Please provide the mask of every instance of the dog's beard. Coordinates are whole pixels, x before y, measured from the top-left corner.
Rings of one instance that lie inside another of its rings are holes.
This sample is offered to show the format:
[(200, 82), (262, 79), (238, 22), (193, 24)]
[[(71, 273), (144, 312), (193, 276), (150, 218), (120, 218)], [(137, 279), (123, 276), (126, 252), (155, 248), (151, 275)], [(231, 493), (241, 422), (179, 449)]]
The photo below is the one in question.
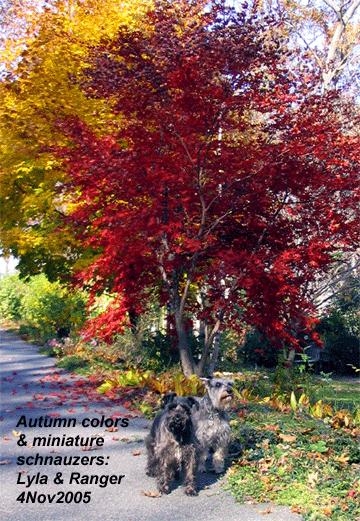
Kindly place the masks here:
[(221, 395), (217, 397), (216, 403), (214, 405), (216, 408), (221, 409), (228, 409), (231, 405), (231, 403), (233, 398), (233, 394), (226, 391), (224, 391)]
[(189, 430), (190, 423), (190, 419), (186, 417), (174, 417), (168, 420), (168, 430), (174, 434), (182, 434)]

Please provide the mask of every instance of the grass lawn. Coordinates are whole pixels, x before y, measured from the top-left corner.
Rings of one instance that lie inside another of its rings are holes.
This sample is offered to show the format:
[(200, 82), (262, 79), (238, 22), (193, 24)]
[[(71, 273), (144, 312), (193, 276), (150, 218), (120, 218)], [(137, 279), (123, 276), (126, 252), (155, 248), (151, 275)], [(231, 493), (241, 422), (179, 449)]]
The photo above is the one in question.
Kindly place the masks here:
[[(345, 378), (335, 378), (323, 384), (316, 393), (317, 399), (322, 399), (322, 400), (333, 404), (336, 409), (346, 408), (351, 410), (355, 408), (360, 408), (360, 378)], [(316, 380), (321, 382), (321, 378), (316, 377)]]
[(358, 435), (360, 430), (353, 427), (346, 429), (334, 429), (323, 421), (301, 414), (277, 411), (265, 405), (248, 402), (232, 420), (233, 436), (241, 444), (242, 452), (228, 471), (228, 487), (240, 502), (249, 501), (261, 502), (272, 501), (277, 504), (290, 506), (292, 510), (303, 515), (304, 519), (314, 521), (326, 520), (339, 521), (354, 521), (360, 518), (360, 449)]
[(241, 445), (242, 451), (228, 471), (228, 487), (238, 501), (263, 502), (272, 501), (277, 504), (290, 506), (292, 510), (299, 513), (308, 521), (353, 521), (360, 520), (360, 485), (359, 481), (360, 463), (359, 430), (353, 426), (346, 429), (335, 429), (323, 421), (298, 413), (278, 411), (266, 405), (255, 403), (246, 403), (231, 420), (234, 438)]

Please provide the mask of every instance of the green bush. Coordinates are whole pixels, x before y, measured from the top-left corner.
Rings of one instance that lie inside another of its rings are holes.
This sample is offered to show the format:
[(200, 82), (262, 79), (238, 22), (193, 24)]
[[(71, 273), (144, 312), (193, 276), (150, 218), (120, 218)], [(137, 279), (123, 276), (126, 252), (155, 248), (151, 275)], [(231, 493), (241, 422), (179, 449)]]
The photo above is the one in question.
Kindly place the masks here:
[(14, 321), (20, 323), (20, 333), (26, 334), (33, 339), (42, 343), (56, 336), (66, 336), (72, 331), (76, 330), (83, 324), (85, 317), (85, 299), (81, 293), (72, 292), (58, 282), (49, 282), (45, 275), (41, 274), (31, 278), (26, 282), (22, 281), (17, 274), (0, 278), (0, 310), (1, 318)]
[(17, 275), (12, 275), (10, 276), (6, 276), (0, 279), (0, 315), (2, 319), (16, 321), (21, 319), (21, 302), (26, 290), (24, 282), (20, 280)]
[(41, 342), (43, 342), (55, 336), (66, 336), (72, 331), (78, 329), (83, 323), (85, 319), (85, 304), (83, 296), (79, 293), (70, 292), (67, 288), (63, 287), (59, 282), (49, 282), (44, 274), (33, 276), (26, 285), (26, 290), (22, 298), (20, 310), (21, 319), (31, 335)]

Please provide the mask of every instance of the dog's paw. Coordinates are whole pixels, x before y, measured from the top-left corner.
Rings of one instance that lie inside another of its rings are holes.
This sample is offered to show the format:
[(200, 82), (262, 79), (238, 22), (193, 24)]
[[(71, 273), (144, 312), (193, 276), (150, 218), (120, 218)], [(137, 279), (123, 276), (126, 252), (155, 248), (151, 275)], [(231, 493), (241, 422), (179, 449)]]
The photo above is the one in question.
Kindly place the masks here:
[(223, 473), (224, 472), (224, 468), (223, 467), (221, 468), (215, 468), (214, 467), (213, 472), (218, 475)]
[(186, 487), (184, 491), (186, 495), (191, 496), (197, 496), (198, 494), (198, 492), (195, 487), (189, 485), (189, 486)]
[(170, 489), (169, 485), (163, 485), (159, 487), (159, 492), (162, 494), (166, 494), (166, 495), (170, 493)]
[(198, 470), (199, 473), (205, 473), (207, 472), (206, 467), (206, 465), (199, 465)]
[(215, 465), (214, 463), (213, 468), (213, 472), (216, 474), (220, 474), (224, 472), (224, 464), (219, 464)]

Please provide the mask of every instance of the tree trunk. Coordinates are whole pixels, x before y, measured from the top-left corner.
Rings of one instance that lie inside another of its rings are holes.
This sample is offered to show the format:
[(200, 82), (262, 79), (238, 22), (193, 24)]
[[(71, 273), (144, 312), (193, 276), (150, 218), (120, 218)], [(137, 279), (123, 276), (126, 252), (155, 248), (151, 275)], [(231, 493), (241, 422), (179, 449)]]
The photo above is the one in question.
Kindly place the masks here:
[(175, 320), (176, 328), (178, 339), (178, 346), (181, 365), (184, 375), (188, 377), (194, 374), (194, 362), (193, 357), (190, 351), (188, 340), (183, 320), (181, 314), (178, 310), (175, 314)]
[(209, 372), (209, 376), (212, 376), (215, 370), (218, 360), (220, 352), (220, 346), (221, 332), (217, 331), (214, 338), (214, 345), (211, 359), (208, 372)]
[(291, 367), (293, 366), (296, 353), (296, 351), (295, 349), (291, 349), (288, 354), (286, 359), (286, 363), (287, 363), (289, 367)]
[(198, 376), (204, 376), (206, 367), (209, 357), (211, 346), (209, 342), (209, 340), (212, 344), (212, 339), (207, 339), (205, 342), (202, 354), (199, 362), (196, 366), (195, 371)]
[[(209, 358), (214, 342), (214, 340), (218, 334), (222, 319), (218, 318), (211, 331), (206, 331), (205, 338), (204, 346), (201, 358), (195, 369), (198, 376), (202, 376), (204, 375)], [(214, 361), (216, 365), (218, 353), (216, 354), (216, 358)]]

